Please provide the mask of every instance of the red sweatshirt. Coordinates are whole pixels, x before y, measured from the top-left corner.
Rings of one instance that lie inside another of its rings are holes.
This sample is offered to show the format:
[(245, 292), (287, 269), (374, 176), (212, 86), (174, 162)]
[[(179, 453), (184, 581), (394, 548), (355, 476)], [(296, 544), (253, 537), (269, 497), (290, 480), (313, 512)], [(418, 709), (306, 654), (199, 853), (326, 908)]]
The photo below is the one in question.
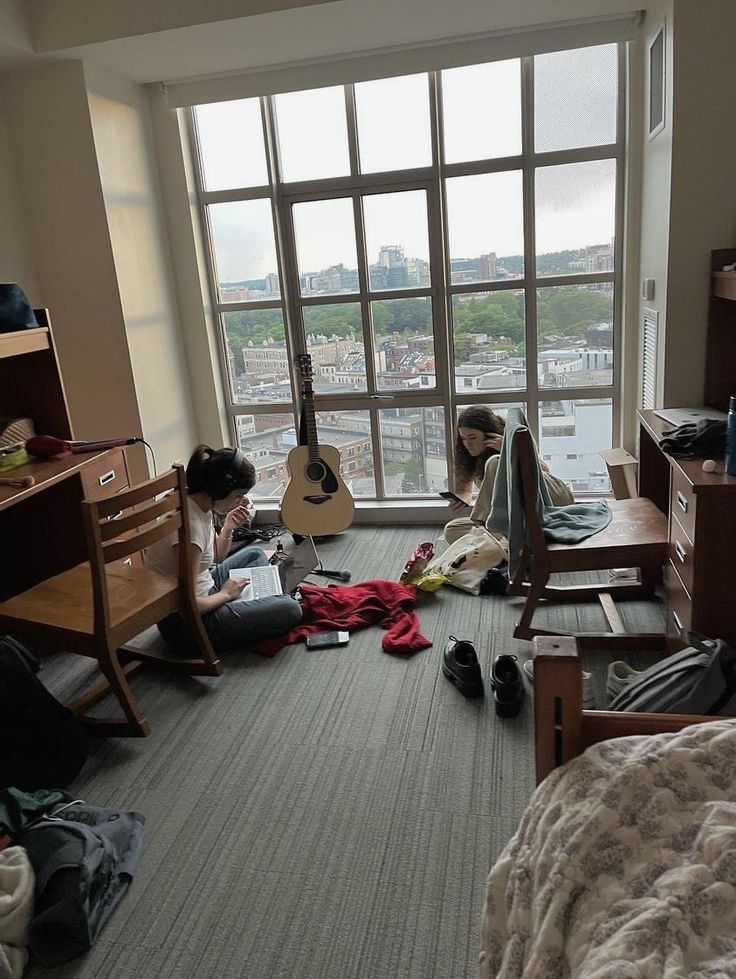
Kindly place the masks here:
[(410, 654), (433, 645), (419, 631), (419, 622), (415, 612), (416, 587), (388, 580), (371, 580), (352, 586), (321, 586), (302, 584), (300, 588), (303, 617), (299, 625), (286, 635), (262, 641), (254, 645), (254, 651), (271, 657), (283, 646), (300, 641), (311, 633), (344, 629), (352, 632), (379, 622), (387, 631), (382, 640), (382, 650), (388, 653)]

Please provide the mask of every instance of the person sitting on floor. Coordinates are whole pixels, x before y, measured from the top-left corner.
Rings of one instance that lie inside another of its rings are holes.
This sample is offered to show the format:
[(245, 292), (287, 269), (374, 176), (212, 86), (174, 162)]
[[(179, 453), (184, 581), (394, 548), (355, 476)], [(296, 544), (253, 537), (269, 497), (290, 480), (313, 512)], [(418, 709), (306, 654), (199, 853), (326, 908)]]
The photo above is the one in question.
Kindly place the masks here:
[[(455, 501), (450, 501), (449, 508), (452, 513), (458, 515), (447, 523), (444, 529), (445, 540), (450, 544), (466, 533), (474, 526), (484, 526), (490, 511), (494, 485), (506, 421), (486, 405), (474, 405), (462, 410), (458, 417), (455, 448), (455, 491), (470, 507), (474, 488), (478, 487), (478, 494), (469, 515), (459, 516), (462, 512), (467, 514), (468, 508)], [(554, 506), (562, 506), (573, 503), (573, 497), (568, 485), (550, 473), (545, 463), (539, 460)]]
[[(255, 484), (255, 468), (239, 449), (225, 448), (216, 450), (201, 444), (194, 450), (186, 469), (187, 501), (190, 524), (190, 558), (193, 564), (197, 607), (213, 648), (217, 652), (249, 648), (255, 642), (287, 633), (300, 622), (302, 615), (300, 604), (288, 594), (249, 600), (240, 597), (249, 579), (236, 580), (230, 577), (230, 570), (262, 566), (269, 562), (261, 547), (247, 546), (230, 554), (234, 530), (250, 522), (249, 502), (246, 494)], [(176, 534), (147, 548), (146, 565), (161, 573), (176, 576), (178, 560)], [(179, 613), (173, 613), (158, 624), (161, 634), (172, 647), (186, 647), (189, 641), (188, 630)], [(213, 520), (214, 511), (224, 518), (221, 531), (215, 535)]]

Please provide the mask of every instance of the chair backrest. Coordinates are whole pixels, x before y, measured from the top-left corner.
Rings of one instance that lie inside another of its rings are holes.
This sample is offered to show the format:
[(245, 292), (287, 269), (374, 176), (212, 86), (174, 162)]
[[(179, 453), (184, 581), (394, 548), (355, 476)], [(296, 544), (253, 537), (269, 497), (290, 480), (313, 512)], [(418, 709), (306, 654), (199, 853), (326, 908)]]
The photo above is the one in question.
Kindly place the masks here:
[(96, 500), (84, 500), (82, 504), (90, 565), (94, 603), (95, 631), (110, 628), (108, 585), (106, 566), (113, 562), (124, 560), (174, 533), (178, 534), (178, 587), (191, 604), (195, 604), (195, 589), (192, 563), (189, 553), (189, 519), (184, 468), (177, 464), (169, 472), (111, 496)]
[(536, 448), (531, 433), (527, 427), (515, 429), (513, 436), (517, 457), (517, 470), (514, 477), (519, 479), (523, 501), (528, 544), (537, 564), (545, 559), (547, 549), (545, 536), (539, 517), (539, 501), (540, 487), (535, 470), (539, 463), (535, 460)]

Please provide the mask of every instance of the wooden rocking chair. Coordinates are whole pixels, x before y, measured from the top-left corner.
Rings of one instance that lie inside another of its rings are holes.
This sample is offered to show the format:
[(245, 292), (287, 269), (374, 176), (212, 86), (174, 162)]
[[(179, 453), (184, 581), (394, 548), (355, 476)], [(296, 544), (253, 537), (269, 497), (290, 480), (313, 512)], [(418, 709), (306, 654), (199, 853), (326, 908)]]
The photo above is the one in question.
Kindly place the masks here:
[[(146, 736), (150, 730), (126, 677), (145, 660), (154, 660), (165, 669), (192, 675), (220, 675), (223, 670), (211, 646), (196, 607), (192, 566), (188, 555), (189, 525), (183, 467), (177, 465), (170, 472), (108, 498), (82, 502), (89, 560), (0, 603), (0, 629), (46, 651), (70, 651), (96, 659), (105, 679), (70, 705), (81, 721), (99, 735)], [(121, 663), (121, 647), (149, 627), (177, 610), (190, 626), (199, 657), (186, 658), (150, 653), (136, 646), (132, 661), (129, 649)], [(178, 577), (164, 576), (126, 560), (158, 540), (178, 532)], [(109, 692), (114, 692), (123, 710), (124, 718), (109, 720), (88, 716), (85, 711)]]
[[(612, 519), (607, 527), (579, 543), (571, 544), (549, 542), (545, 537), (537, 509), (539, 488), (535, 477), (534, 442), (528, 428), (519, 428), (513, 434), (518, 468), (513, 477), (521, 480), (526, 526), (526, 547), (522, 550), (518, 570), (508, 589), (508, 595), (527, 595), (527, 600), (514, 632), (514, 637), (528, 640), (541, 635), (571, 635), (595, 648), (662, 649), (666, 646), (664, 633), (626, 633), (612, 596), (631, 599), (651, 596), (656, 585), (661, 579), (661, 570), (668, 557), (667, 517), (647, 498), (611, 501)], [(532, 619), (539, 602), (544, 599), (565, 602), (599, 600), (611, 628), (610, 632), (579, 633), (531, 627)], [(619, 567), (639, 569), (638, 577), (632, 581), (617, 581), (586, 585), (548, 586), (551, 574), (608, 570)]]

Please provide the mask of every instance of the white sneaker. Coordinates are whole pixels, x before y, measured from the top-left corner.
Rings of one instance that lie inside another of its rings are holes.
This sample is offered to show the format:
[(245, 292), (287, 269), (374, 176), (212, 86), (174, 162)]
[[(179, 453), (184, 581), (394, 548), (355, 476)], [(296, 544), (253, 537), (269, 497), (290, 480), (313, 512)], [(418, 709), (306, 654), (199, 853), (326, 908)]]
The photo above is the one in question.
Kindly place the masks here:
[(607, 674), (606, 691), (609, 703), (636, 677), (643, 671), (637, 671), (623, 661), (615, 661), (609, 664)]
[[(582, 670), (582, 693), (583, 709), (588, 710), (592, 710), (596, 709), (595, 698), (592, 673)], [(533, 659), (528, 659), (523, 664), (523, 669), (532, 686), (534, 682), (534, 666)]]

